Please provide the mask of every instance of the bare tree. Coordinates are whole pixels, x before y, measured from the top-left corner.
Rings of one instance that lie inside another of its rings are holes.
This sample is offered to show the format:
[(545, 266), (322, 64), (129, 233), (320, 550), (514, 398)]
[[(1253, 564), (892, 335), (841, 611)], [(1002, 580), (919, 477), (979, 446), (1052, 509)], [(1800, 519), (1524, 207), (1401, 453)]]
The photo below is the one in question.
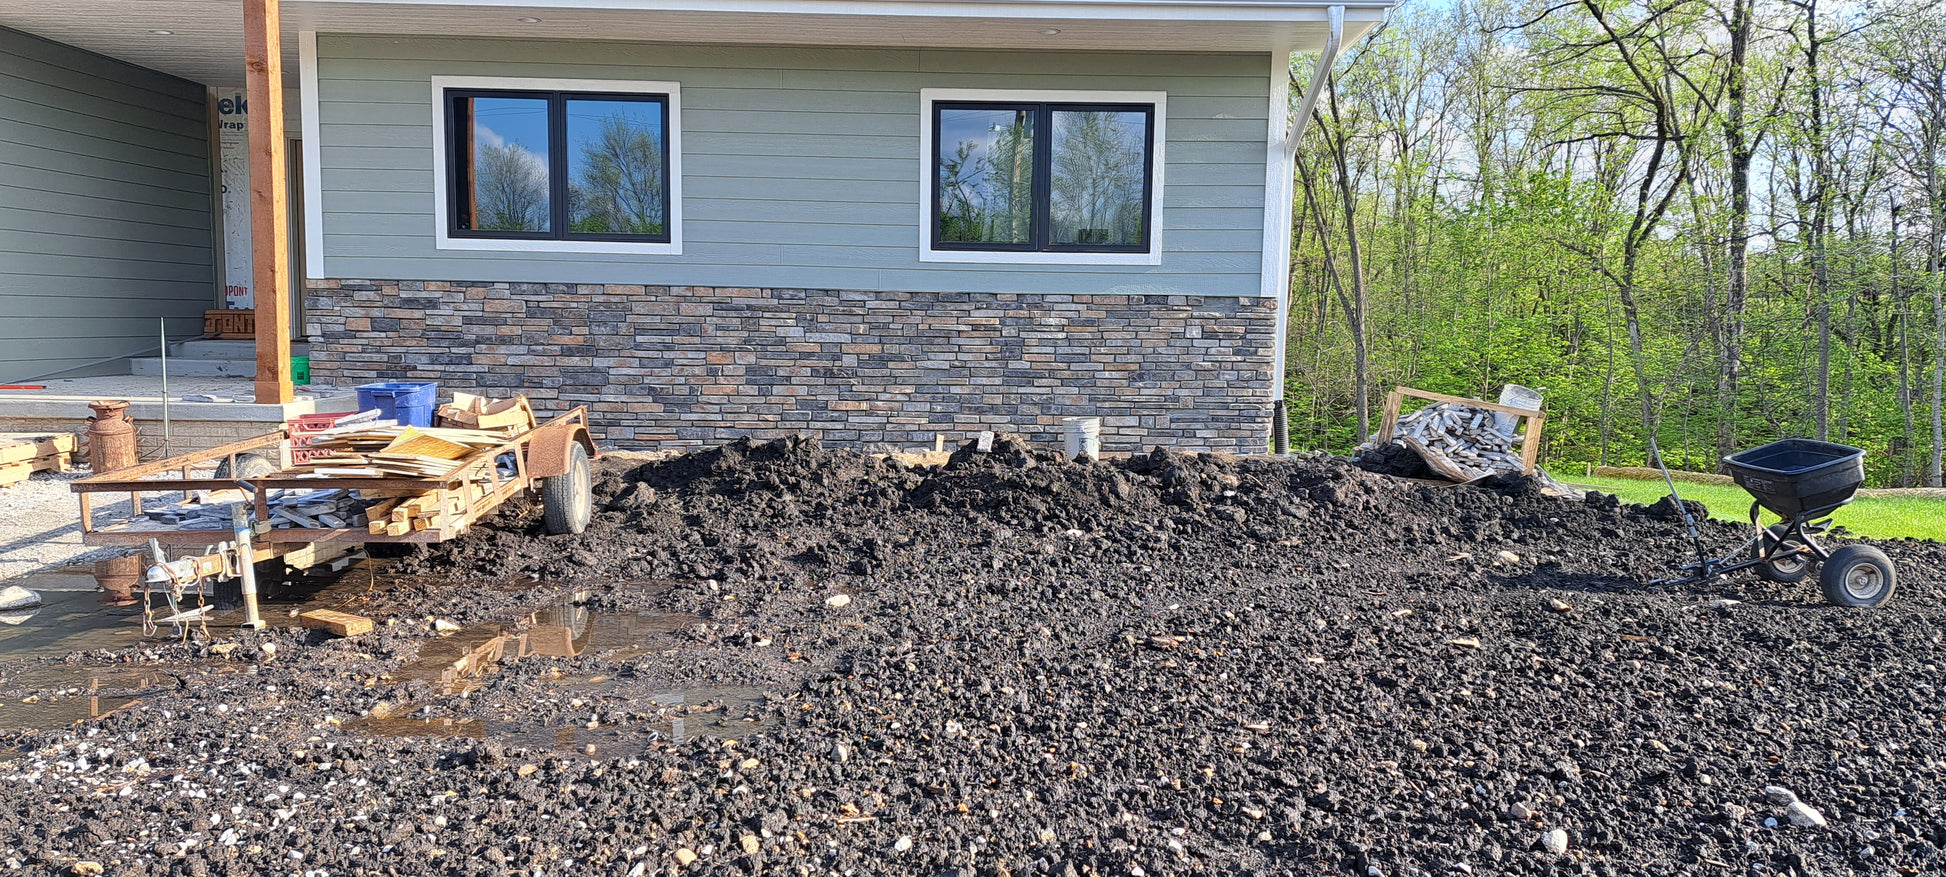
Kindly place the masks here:
[(1946, 429), (1942, 429), (1942, 402), (1946, 402), (1946, 295), (1942, 291), (1942, 235), (1946, 235), (1946, 179), (1942, 179), (1942, 163), (1946, 163), (1946, 19), (1930, 8), (1885, 31), (1874, 47), (1879, 63), (1894, 82), (1893, 105), (1884, 116), (1887, 127), (1897, 132), (1893, 139), (1903, 173), (1923, 204), (1927, 232), (1925, 280), (1932, 298), (1934, 339), (1930, 403), (1931, 444), (1928, 463), (1928, 485), (1942, 487), (1942, 460), (1946, 455)]
[(475, 224), (478, 230), (509, 231), (540, 231), (549, 228), (549, 174), (546, 162), (539, 156), (515, 142), (477, 144), (474, 171)]

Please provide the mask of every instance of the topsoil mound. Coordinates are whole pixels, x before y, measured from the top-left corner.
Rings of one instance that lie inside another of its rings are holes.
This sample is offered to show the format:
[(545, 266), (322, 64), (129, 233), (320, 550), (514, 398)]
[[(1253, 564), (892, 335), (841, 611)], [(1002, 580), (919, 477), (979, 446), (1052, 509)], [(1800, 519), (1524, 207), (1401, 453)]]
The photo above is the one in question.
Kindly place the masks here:
[[(742, 440), (695, 453), (627, 468), (604, 465), (596, 482), (602, 508), (580, 536), (541, 537), (532, 509), (517, 507), (471, 538), (430, 548), (401, 568), (419, 574), (511, 576), (570, 581), (693, 577), (733, 582), (755, 579), (802, 584), (845, 573), (869, 576), (895, 548), (1019, 535), (1087, 534), (1051, 561), (1059, 564), (1137, 562), (1194, 534), (1194, 541), (1246, 554), (1301, 545), (1335, 566), (1369, 554), (1432, 561), (1487, 545), (1482, 561), (1508, 545), (1534, 557), (1542, 571), (1583, 572), (1618, 581), (1659, 576), (1687, 543), (1673, 508), (1625, 506), (1602, 494), (1574, 503), (1543, 496), (1531, 479), (1504, 475), (1468, 489), (1402, 483), (1333, 457), (1251, 458), (1164, 450), (1122, 459), (1072, 463), (1012, 436), (1001, 436), (989, 453), (962, 446), (940, 467), (907, 466), (890, 458), (824, 448), (815, 438), (795, 437), (760, 443)], [(1713, 537), (1732, 539), (1732, 527), (1705, 522)], [(955, 549), (929, 561), (954, 563)]]

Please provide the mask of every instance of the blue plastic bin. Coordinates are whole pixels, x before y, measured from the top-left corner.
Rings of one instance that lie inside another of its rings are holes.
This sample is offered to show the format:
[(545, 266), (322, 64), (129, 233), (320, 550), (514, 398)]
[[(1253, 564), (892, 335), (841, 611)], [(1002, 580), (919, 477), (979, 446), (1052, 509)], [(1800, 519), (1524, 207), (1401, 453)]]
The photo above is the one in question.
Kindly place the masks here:
[(438, 386), (437, 382), (386, 382), (357, 386), (358, 410), (379, 409), (381, 419), (396, 419), (399, 424), (423, 427), (432, 427), (434, 412), (437, 404)]

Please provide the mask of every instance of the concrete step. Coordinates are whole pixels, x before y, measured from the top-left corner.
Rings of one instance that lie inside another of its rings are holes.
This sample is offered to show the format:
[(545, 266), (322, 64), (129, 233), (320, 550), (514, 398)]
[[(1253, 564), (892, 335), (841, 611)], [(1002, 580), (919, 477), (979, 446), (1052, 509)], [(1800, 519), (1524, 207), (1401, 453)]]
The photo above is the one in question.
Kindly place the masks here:
[[(255, 360), (255, 342), (250, 340), (198, 339), (171, 345), (170, 359), (244, 360)], [(304, 342), (293, 342), (291, 346), (292, 355), (308, 355), (308, 344)]]
[[(168, 376), (173, 377), (241, 377), (254, 378), (256, 373), (255, 359), (216, 359), (184, 358), (172, 356), (168, 362)], [(130, 375), (157, 376), (163, 374), (162, 359), (158, 357), (143, 357), (130, 359)]]

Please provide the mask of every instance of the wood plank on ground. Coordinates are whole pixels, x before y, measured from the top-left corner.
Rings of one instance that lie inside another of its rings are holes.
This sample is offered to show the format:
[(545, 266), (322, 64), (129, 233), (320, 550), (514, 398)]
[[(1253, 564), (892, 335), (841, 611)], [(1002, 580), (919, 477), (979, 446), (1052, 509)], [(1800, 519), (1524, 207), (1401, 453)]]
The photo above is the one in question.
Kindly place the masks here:
[(307, 628), (323, 629), (342, 637), (357, 636), (371, 631), (375, 625), (370, 619), (328, 609), (318, 609), (299, 613), (298, 618), (301, 625)]

